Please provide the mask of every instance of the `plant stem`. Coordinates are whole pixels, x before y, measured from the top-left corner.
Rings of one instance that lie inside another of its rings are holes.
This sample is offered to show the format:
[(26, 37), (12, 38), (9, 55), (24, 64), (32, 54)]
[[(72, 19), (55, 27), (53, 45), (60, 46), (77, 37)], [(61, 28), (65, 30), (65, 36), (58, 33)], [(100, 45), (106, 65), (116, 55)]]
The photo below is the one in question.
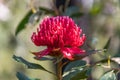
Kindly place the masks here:
[(62, 80), (62, 60), (58, 62), (57, 65), (57, 72), (58, 80)]

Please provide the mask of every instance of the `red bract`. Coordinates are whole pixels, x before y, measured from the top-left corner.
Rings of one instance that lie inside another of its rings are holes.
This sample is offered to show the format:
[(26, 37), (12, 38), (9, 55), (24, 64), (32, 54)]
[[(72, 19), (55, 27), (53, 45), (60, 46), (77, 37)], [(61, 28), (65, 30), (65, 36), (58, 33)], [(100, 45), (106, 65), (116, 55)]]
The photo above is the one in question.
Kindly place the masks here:
[(56, 57), (61, 55), (65, 58), (72, 60), (73, 60), (75, 55), (78, 54), (82, 54), (86, 51), (80, 49), (79, 47), (83, 45), (86, 38), (84, 34), (80, 37), (81, 33), (82, 33), (82, 29), (76, 25), (72, 19), (67, 16), (56, 16), (58, 17), (45, 18), (41, 23), (39, 26), (39, 28), (37, 28), (37, 32), (34, 32), (31, 38), (33, 42), (36, 46), (47, 46), (47, 50), (46, 48), (45, 50), (38, 52), (33, 53), (39, 58), (43, 56), (48, 55), (54, 56)]

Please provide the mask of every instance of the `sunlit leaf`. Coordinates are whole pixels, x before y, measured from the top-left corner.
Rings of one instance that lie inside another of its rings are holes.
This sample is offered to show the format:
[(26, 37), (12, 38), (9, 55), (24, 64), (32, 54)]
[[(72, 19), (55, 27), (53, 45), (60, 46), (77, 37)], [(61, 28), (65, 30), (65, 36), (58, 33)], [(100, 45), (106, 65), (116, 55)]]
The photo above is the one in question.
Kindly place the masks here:
[[(87, 66), (83, 66), (83, 67), (80, 68), (80, 67), (77, 67), (76, 70), (81, 70), (80, 72), (73, 76), (70, 80), (81, 80), (85, 79), (86, 80), (91, 74), (92, 68)], [(82, 70), (81, 68), (82, 68), (84, 69)]]
[(86, 64), (86, 62), (82, 60), (79, 60), (71, 62), (65, 67), (64, 72), (68, 71), (76, 67), (79, 67), (87, 65)]
[(20, 57), (13, 55), (13, 59), (14, 59), (18, 62), (20, 62), (24, 64), (30, 69), (39, 69), (45, 71), (49, 72), (47, 73), (52, 73), (53, 75), (53, 73), (45, 69), (45, 68), (38, 64), (29, 62), (24, 59), (21, 57)]
[(32, 14), (32, 11), (31, 10), (29, 11), (28, 12), (22, 20), (21, 20), (16, 29), (15, 34), (16, 35), (22, 30), (26, 27), (25, 26), (28, 22), (29, 18)]
[(99, 79), (102, 80), (117, 80), (116, 76), (114, 72), (115, 71), (111, 71), (106, 73)]
[(70, 79), (79, 73), (83, 71), (83, 70), (82, 66), (81, 68), (77, 70), (78, 69), (73, 70), (75, 69), (65, 72), (64, 72), (63, 76), (63, 80), (72, 80)]
[(63, 76), (63, 80), (80, 80), (88, 78), (91, 73), (91, 68), (90, 68), (86, 66), (82, 66), (80, 67), (76, 67), (66, 72), (64, 72)]
[(19, 80), (41, 80), (39, 79), (32, 79), (27, 77), (27, 76), (20, 72), (16, 72), (18, 73), (16, 75)]
[[(74, 77), (75, 79), (79, 76), (78, 75), (80, 76), (79, 73), (84, 73), (85, 72), (86, 74), (86, 71), (84, 71), (85, 65), (86, 67), (86, 62), (81, 60), (77, 60), (79, 61), (75, 61), (70, 63), (65, 67), (63, 75), (63, 80), (72, 80)], [(87, 76), (80, 75), (84, 77), (81, 77), (82, 78)]]

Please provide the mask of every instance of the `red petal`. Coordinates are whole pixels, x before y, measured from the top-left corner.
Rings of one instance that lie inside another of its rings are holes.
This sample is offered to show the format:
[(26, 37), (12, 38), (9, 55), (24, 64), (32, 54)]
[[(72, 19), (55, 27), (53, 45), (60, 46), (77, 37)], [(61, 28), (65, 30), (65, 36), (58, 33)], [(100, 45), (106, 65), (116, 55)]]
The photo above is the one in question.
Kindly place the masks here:
[(71, 47), (73, 48), (62, 48), (61, 51), (63, 54), (64, 58), (69, 58), (67, 59), (73, 60), (73, 57), (78, 54), (85, 54), (85, 50), (80, 50), (82, 49), (75, 47)]
[(40, 58), (49, 54), (52, 50), (53, 49), (48, 48), (39, 52), (31, 52), (38, 58)]
[(67, 51), (64, 50), (62, 51), (63, 55), (64, 58), (68, 58), (69, 60), (73, 60), (73, 55)]

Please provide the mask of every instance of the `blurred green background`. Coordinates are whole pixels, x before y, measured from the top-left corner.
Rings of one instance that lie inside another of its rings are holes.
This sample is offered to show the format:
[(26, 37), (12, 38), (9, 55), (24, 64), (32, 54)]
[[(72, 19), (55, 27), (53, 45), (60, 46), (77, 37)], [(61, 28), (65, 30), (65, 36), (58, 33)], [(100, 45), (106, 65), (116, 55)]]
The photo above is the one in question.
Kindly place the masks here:
[[(0, 0), (0, 80), (17, 80), (16, 75), (16, 71), (25, 72), (26, 75), (31, 77), (32, 78), (36, 77), (41, 79), (42, 80), (53, 80), (54, 76), (51, 74), (38, 70), (32, 70), (26, 69), (26, 67), (21, 64), (14, 61), (12, 57), (14, 54), (20, 56), (21, 56), (31, 62), (39, 63), (47, 69), (54, 72), (54, 70), (53, 63), (49, 61), (41, 62), (38, 61), (33, 59), (34, 56), (29, 52), (32, 51), (39, 51), (45, 47), (37, 47), (31, 42), (30, 38), (32, 33), (36, 28), (39, 25), (34, 26), (30, 25), (26, 25), (26, 28), (20, 32), (16, 37), (15, 35), (15, 31), (17, 27), (17, 26), (22, 19), (31, 8), (31, 1), (32, 1), (32, 4), (36, 7), (40, 7), (40, 6), (52, 9), (53, 5), (52, 0), (5, 0)], [(118, 0), (70, 0), (71, 2), (72, 7), (68, 7), (66, 11), (64, 11), (63, 15), (67, 15), (69, 16), (72, 12), (79, 11), (83, 13), (83, 15), (79, 17), (75, 18), (74, 18), (77, 23), (83, 30), (87, 37), (87, 39), (86, 43), (88, 43), (92, 49), (103, 49), (106, 43), (109, 39), (111, 36), (111, 42), (108, 50), (109, 50), (107, 54), (112, 55), (110, 56), (115, 56), (119, 57), (120, 55), (120, 1)], [(93, 78), (94, 80), (98, 80), (101, 75), (103, 74), (104, 70), (99, 67), (95, 67), (92, 72)], [(100, 53), (101, 54), (96, 54), (89, 57), (89, 61), (90, 59), (92, 63), (93, 62), (100, 60), (102, 58), (104, 58), (104, 54)], [(88, 46), (84, 48), (88, 49)], [(41, 17), (48, 16), (46, 15), (45, 15)], [(98, 73), (98, 69), (99, 71), (99, 76)], [(62, 1), (64, 0), (60, 0), (58, 1)], [(57, 5), (61, 4), (59, 3), (60, 4), (55, 4)]]

